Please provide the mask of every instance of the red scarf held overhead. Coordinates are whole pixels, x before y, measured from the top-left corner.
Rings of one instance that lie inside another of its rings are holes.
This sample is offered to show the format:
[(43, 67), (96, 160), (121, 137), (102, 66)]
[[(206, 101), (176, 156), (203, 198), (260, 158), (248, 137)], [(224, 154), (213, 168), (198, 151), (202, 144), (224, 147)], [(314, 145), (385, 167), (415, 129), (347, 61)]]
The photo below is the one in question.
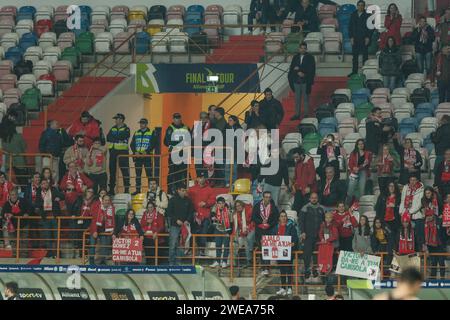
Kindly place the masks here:
[(217, 208), (216, 215), (216, 217), (219, 223), (223, 224), (227, 230), (230, 229), (231, 226), (229, 213), (228, 208), (227, 206), (223, 206), (225, 207), (221, 210)]
[(435, 247), (439, 245), (439, 240), (437, 234), (438, 232), (436, 223), (434, 219), (425, 223), (425, 241), (426, 245)]
[(264, 206), (264, 202), (262, 201), (261, 200), (260, 207), (260, 215), (262, 219), (262, 223), (258, 225), (259, 228), (264, 229), (264, 230), (269, 228), (268, 220), (270, 216), (271, 212), (271, 203), (270, 203), (266, 206)]
[(395, 220), (394, 207), (389, 207), (389, 205), (395, 205), (396, 200), (396, 196), (395, 195), (391, 195), (387, 197), (386, 204), (386, 210), (384, 220), (388, 222), (391, 221)]

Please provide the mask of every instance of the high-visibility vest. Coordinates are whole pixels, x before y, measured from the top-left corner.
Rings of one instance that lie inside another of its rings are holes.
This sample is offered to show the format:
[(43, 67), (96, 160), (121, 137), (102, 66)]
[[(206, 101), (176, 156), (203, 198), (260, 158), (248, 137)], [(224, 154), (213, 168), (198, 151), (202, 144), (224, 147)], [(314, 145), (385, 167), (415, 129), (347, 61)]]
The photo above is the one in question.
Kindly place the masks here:
[[(109, 145), (109, 149), (120, 150), (128, 150), (128, 139), (123, 139), (125, 140), (119, 140), (119, 142), (111, 143)], [(127, 126), (123, 126), (119, 128), (116, 127), (118, 126), (115, 126), (111, 128), (111, 130), (113, 133), (117, 133), (123, 131), (129, 130)]]
[(135, 148), (136, 152), (140, 153), (144, 153), (148, 150), (151, 145), (152, 140), (153, 130), (148, 128), (145, 132), (139, 130), (135, 132)]
[[(180, 128), (176, 128), (172, 123), (170, 126), (171, 127), (173, 131), (172, 134), (176, 134), (180, 135), (184, 133), (185, 132), (189, 132), (189, 130), (187, 126), (186, 125), (182, 125), (184, 126)], [(172, 141), (176, 144), (177, 144), (180, 142), (178, 141)]]

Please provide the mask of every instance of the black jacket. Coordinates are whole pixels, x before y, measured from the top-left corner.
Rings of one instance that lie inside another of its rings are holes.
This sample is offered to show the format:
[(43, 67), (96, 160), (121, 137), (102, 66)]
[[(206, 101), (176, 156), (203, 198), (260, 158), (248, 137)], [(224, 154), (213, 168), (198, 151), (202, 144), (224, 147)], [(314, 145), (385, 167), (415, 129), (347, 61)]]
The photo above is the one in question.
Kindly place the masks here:
[(320, 204), (327, 207), (335, 207), (337, 203), (339, 200), (343, 200), (345, 196), (345, 188), (344, 191), (340, 181), (335, 178), (334, 178), (331, 183), (330, 188), (330, 194), (326, 196), (323, 195), (323, 194), (325, 187), (325, 179), (322, 179), (319, 184), (319, 196)]
[(367, 119), (366, 126), (366, 149), (374, 154), (378, 154), (378, 152), (382, 142), (382, 136), (383, 130), (382, 132), (383, 124), (380, 122), (375, 120), (370, 117)]
[(254, 128), (262, 124), (264, 124), (264, 120), (260, 112), (260, 115), (256, 115), (256, 114), (250, 111), (246, 111), (245, 113), (245, 117), (244, 121), (247, 125), (247, 129)]
[(399, 76), (401, 73), (401, 68), (402, 60), (400, 52), (399, 47), (395, 46), (391, 48), (386, 47), (381, 53), (379, 58), (380, 74), (384, 76)]
[(450, 123), (446, 123), (438, 127), (438, 129), (433, 133), (431, 135), (432, 142), (436, 145), (435, 146), (436, 155), (440, 156), (444, 156), (445, 150), (450, 148)]
[(334, 155), (336, 159), (329, 162), (328, 160), (327, 153), (327, 146), (326, 145), (319, 147), (317, 151), (317, 154), (321, 156), (318, 170), (320, 168), (323, 172), (326, 166), (331, 166), (335, 168), (335, 172), (339, 172), (339, 162), (338, 158), (340, 155), (340, 147), (335, 145), (334, 150)]
[[(50, 187), (52, 198), (52, 212), (53, 216), (57, 216), (61, 215), (61, 210), (60, 206), (59, 201), (56, 201), (56, 198), (59, 198), (60, 201), (64, 200), (64, 194), (54, 187)], [(47, 214), (44, 210), (44, 201), (43, 201), (41, 188), (38, 188), (36, 194), (35, 210), (37, 210), (37, 213), (43, 218), (45, 218)]]
[(445, 183), (445, 182), (442, 181), (442, 174), (445, 170), (445, 161), (442, 161), (438, 166), (436, 172), (434, 182), (434, 184), (438, 187), (441, 194), (444, 195), (448, 192), (450, 191), (450, 182)]
[[(386, 205), (387, 199), (388, 197), (384, 194), (380, 194), (375, 205), (376, 217), (377, 218), (381, 219), (381, 221), (384, 221), (384, 219), (386, 211)], [(401, 198), (401, 194), (396, 195), (396, 200), (394, 210), (394, 224), (396, 230), (400, 226), (401, 221), (399, 213), (399, 209)]]
[(349, 34), (350, 38), (353, 38), (355, 42), (355, 46), (361, 47), (365, 47), (364, 42), (365, 38), (370, 38), (371, 33), (367, 26), (367, 21), (370, 15), (364, 11), (359, 17), (358, 11), (354, 11), (351, 16), (349, 26)]
[(281, 186), (283, 179), (286, 186), (289, 186), (289, 176), (287, 163), (288, 162), (284, 159), (279, 158), (279, 168), (276, 174), (272, 175), (262, 176), (261, 174), (258, 180), (260, 181), (265, 180), (265, 183), (269, 184), (273, 186)]
[[(20, 211), (19, 215), (13, 215), (22, 217), (26, 214), (30, 215), (29, 216), (33, 215), (32, 209), (29, 206), (27, 202), (23, 199), (18, 199), (19, 203), (18, 204)], [(12, 212), (12, 206), (8, 200), (4, 205), (2, 209), (2, 218), (4, 223), (5, 218), (5, 214), (13, 213)], [(21, 227), (27, 226), (28, 225), (29, 221), (25, 220), (21, 220)], [(17, 219), (12, 218), (14, 219), (11, 220), (14, 227), (15, 228), (17, 228)]]
[(166, 211), (167, 217), (169, 218), (170, 226), (178, 226), (176, 222), (178, 220), (184, 222), (188, 221), (188, 222), (192, 223), (194, 214), (194, 207), (191, 200), (187, 196), (182, 198), (177, 194), (172, 198), (168, 201), (168, 207)]
[(28, 206), (32, 208), (34, 213), (34, 204), (32, 200), (32, 187), (31, 182), (24, 187), (24, 195), (23, 199), (26, 201), (27, 201)]
[(381, 244), (378, 240), (375, 235), (375, 232), (372, 232), (371, 237), (371, 244), (372, 250), (374, 253), (381, 252), (388, 252), (388, 254), (392, 254), (392, 251), (395, 247), (395, 238), (397, 234), (397, 232), (391, 230), (386, 226), (383, 227), (383, 228), (385, 232), (387, 243), (386, 245)]
[[(290, 87), (294, 92), (294, 83), (306, 83), (307, 89), (307, 93), (310, 95), (316, 72), (316, 68), (315, 61), (314, 57), (310, 54), (307, 53), (304, 55), (302, 63), (300, 63), (301, 59), (299, 52), (293, 58), (290, 67), (288, 77)], [(298, 74), (298, 72), (303, 72), (305, 75), (302, 79)], [(294, 70), (297, 66), (299, 70)]]
[(303, 30), (309, 32), (318, 32), (319, 30), (319, 20), (317, 12), (315, 8), (311, 5), (309, 5), (306, 9), (301, 5), (299, 5), (296, 9), (296, 13), (294, 23), (296, 24), (303, 21), (306, 23), (303, 26)]
[[(268, 223), (271, 229), (272, 228), (278, 223), (279, 216), (279, 212), (278, 209), (273, 200), (271, 200), (271, 213), (268, 219)], [(261, 211), (260, 209), (261, 201), (257, 202), (253, 207), (252, 214), (252, 221), (255, 222), (256, 228), (258, 228), (258, 225), (262, 223)]]
[[(399, 144), (398, 140), (394, 138), (393, 140), (395, 149), (399, 155), (400, 157), (400, 169), (401, 171), (405, 170), (404, 165), (404, 148), (403, 146)], [(423, 163), (422, 160), (423, 162), (421, 155), (419, 151), (415, 150), (416, 152), (416, 162), (414, 166), (416, 170), (417, 169), (420, 173), (420, 169)]]
[(412, 34), (411, 37), (414, 42), (415, 47), (415, 51), (418, 53), (428, 53), (433, 51), (433, 43), (435, 40), (435, 33), (433, 29), (430, 25), (426, 25), (425, 28), (426, 33), (427, 32), (428, 36), (427, 41), (423, 43), (420, 41), (422, 30), (418, 27), (414, 29)]
[(54, 157), (58, 157), (62, 156), (65, 149), (73, 144), (73, 140), (70, 138), (65, 129), (59, 129), (55, 130), (48, 127), (40, 136), (39, 145), (39, 151), (42, 153), (51, 153)]
[(260, 106), (260, 113), (262, 117), (264, 123), (269, 130), (277, 128), (282, 121), (284, 116), (284, 110), (282, 105), (280, 101), (272, 97), (271, 101), (264, 99), (259, 102)]
[(299, 234), (306, 233), (306, 239), (305, 241), (314, 243), (318, 241), (320, 226), (324, 219), (325, 211), (323, 207), (319, 204), (314, 206), (310, 203), (308, 203), (300, 210), (298, 222), (299, 224)]

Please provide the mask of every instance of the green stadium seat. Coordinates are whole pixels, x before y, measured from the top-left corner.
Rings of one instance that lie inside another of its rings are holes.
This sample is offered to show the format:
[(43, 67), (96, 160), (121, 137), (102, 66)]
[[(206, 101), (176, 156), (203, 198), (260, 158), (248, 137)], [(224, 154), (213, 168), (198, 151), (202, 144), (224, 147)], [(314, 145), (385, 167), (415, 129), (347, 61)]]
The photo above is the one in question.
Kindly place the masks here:
[(21, 98), (21, 102), (25, 107), (27, 111), (30, 111), (37, 112), (41, 111), (42, 99), (41, 93), (39, 89), (34, 87), (28, 89), (22, 94)]

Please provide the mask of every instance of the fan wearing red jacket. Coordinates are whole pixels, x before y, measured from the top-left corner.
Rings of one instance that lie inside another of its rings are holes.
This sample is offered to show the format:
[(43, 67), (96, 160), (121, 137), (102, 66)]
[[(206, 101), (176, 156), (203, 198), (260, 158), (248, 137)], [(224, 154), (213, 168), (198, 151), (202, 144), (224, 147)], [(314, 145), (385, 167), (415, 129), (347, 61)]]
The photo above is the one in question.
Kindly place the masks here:
[(248, 266), (252, 265), (253, 255), (253, 251), (255, 239), (255, 224), (252, 220), (252, 213), (253, 209), (251, 204), (246, 204), (240, 200), (235, 200), (235, 209), (233, 215), (234, 216), (233, 220), (234, 224), (233, 229), (234, 249), (234, 257), (237, 257), (239, 248), (245, 248), (246, 258), (246, 265)]
[(4, 172), (0, 172), (0, 214), (3, 207), (8, 200), (9, 198), (9, 193), (13, 188), (14, 187), (13, 184), (6, 179), (6, 175)]
[(383, 50), (386, 44), (389, 37), (393, 37), (397, 46), (401, 46), (401, 33), (402, 17), (396, 4), (392, 2), (389, 6), (387, 10), (387, 14), (385, 17), (384, 26), (387, 30), (381, 34), (380, 39), (380, 49)]
[[(206, 180), (207, 172), (203, 170), (198, 173), (196, 184), (188, 190), (188, 195), (194, 206), (195, 213), (194, 214), (194, 222), (191, 227), (194, 234), (207, 234), (211, 223), (210, 215), (211, 209), (214, 205), (216, 200), (215, 197), (216, 194), (213, 189)], [(197, 237), (197, 245), (200, 250), (200, 255), (205, 255), (206, 241), (207, 241), (206, 237)]]
[(338, 245), (339, 234), (338, 229), (334, 222), (332, 212), (326, 212), (325, 215), (324, 222), (321, 223), (319, 231), (318, 256), (319, 271), (325, 274), (329, 273), (332, 269), (333, 265), (333, 256), (334, 250)]
[(78, 195), (82, 195), (85, 189), (93, 187), (93, 182), (83, 173), (79, 171), (75, 162), (71, 162), (68, 166), (68, 171), (61, 180), (60, 185), (60, 189), (65, 193), (70, 185), (75, 187), (75, 191)]
[(340, 201), (337, 205), (337, 209), (333, 213), (333, 220), (336, 225), (338, 229), (339, 239), (339, 250), (349, 251), (353, 251), (352, 241), (353, 239), (353, 230), (358, 226), (358, 222), (351, 212), (347, 210), (344, 202)]
[(363, 196), (365, 193), (366, 182), (370, 176), (370, 168), (372, 157), (372, 153), (366, 150), (364, 139), (358, 139), (355, 144), (355, 148), (351, 153), (349, 159), (348, 165), (349, 177), (347, 195), (347, 204), (349, 207), (352, 203), (355, 192), (358, 187), (359, 192), (359, 196)]
[[(112, 203), (110, 195), (104, 195), (101, 202), (102, 202), (93, 218), (90, 228), (90, 241), (89, 260), (90, 264), (101, 264), (106, 265), (107, 260), (110, 258), (112, 251), (112, 237), (115, 227), (115, 209)], [(96, 243), (100, 245), (96, 253)], [(97, 259), (94, 258), (97, 253)]]
[(305, 155), (305, 151), (301, 148), (296, 148), (293, 152), (293, 158), (295, 162), (295, 168), (294, 185), (295, 195), (293, 207), (293, 210), (300, 212), (301, 208), (308, 202), (310, 193), (313, 192), (317, 192), (316, 172), (313, 159), (309, 156)]
[(69, 129), (68, 133), (72, 138), (78, 135), (83, 135), (85, 139), (85, 144), (88, 149), (91, 147), (94, 139), (100, 137), (101, 134), (99, 121), (93, 117), (85, 110), (81, 115), (81, 117), (75, 121)]
[(163, 233), (165, 230), (165, 224), (164, 217), (161, 213), (156, 210), (156, 205), (153, 201), (149, 201), (147, 204), (146, 210), (143, 214), (140, 223), (143, 231), (145, 235), (144, 240), (144, 249), (146, 261), (146, 265), (155, 265), (156, 256), (155, 255), (155, 243), (157, 238), (159, 248), (158, 252), (158, 256), (167, 256), (161, 252), (167, 249), (160, 247), (165, 245), (166, 242), (164, 237), (158, 237), (158, 233)]

